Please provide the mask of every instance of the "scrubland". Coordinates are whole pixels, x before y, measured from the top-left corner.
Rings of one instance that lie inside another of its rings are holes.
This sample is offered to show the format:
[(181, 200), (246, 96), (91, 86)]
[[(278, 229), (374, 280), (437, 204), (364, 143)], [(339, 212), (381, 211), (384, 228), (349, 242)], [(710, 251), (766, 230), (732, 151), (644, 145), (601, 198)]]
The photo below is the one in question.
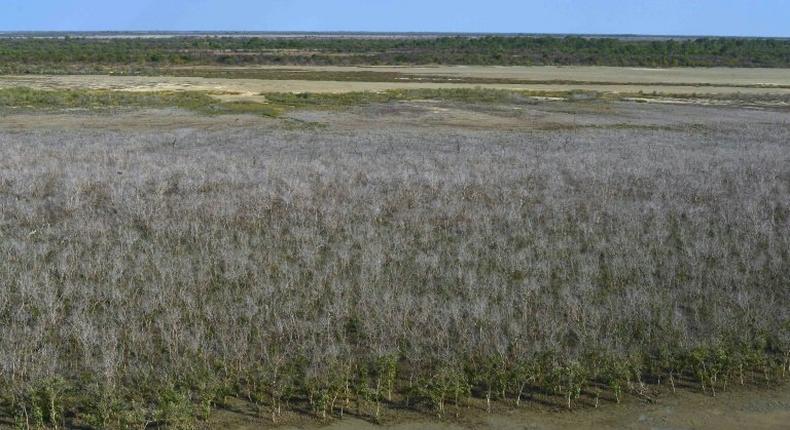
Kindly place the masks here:
[[(486, 410), (540, 403), (561, 409), (591, 408), (633, 397), (651, 401), (656, 391), (693, 390), (713, 396), (738, 386), (760, 387), (788, 381), (790, 373), (790, 128), (782, 112), (601, 102), (561, 102), (510, 106), (519, 101), (452, 99), (437, 106), (470, 112), (493, 111), (512, 120), (513, 127), (404, 124), (405, 106), (386, 99), (348, 113), (326, 113), (318, 127), (285, 125), (269, 118), (254, 126), (172, 127), (0, 128), (0, 407), (3, 423), (17, 427), (182, 428), (208, 426), (213, 413), (243, 405), (263, 422), (281, 424), (301, 415), (323, 422), (351, 415), (378, 423), (406, 409), (449, 420), (472, 408)], [(536, 126), (551, 116), (551, 127)]]
[(219, 34), (210, 36), (151, 38), (137, 36), (122, 38), (65, 36), (48, 38), (0, 37), (0, 73), (14, 73), (91, 72), (106, 66), (131, 69), (175, 65), (213, 65), (218, 66), (241, 65), (384, 65), (445, 64), (462, 65), (572, 65), (650, 67), (755, 67), (786, 68), (790, 63), (790, 41), (779, 38), (633, 38), (561, 36), (488, 36), (460, 35), (452, 37), (394, 37), (390, 38), (300, 37), (225, 37)]

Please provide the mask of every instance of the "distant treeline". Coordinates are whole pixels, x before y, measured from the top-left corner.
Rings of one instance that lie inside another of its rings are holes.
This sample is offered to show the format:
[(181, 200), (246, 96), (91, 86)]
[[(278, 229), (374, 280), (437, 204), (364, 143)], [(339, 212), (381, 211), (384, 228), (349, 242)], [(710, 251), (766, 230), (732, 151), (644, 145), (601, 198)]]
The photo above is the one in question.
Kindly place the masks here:
[(250, 64), (313, 64), (318, 65), (397, 64), (522, 65), (585, 65), (667, 67), (693, 66), (698, 67), (790, 67), (790, 40), (768, 39), (704, 38), (689, 40), (624, 40), (609, 38), (558, 37), (510, 37), (492, 36), (478, 38), (462, 37), (379, 39), (368, 39), (195, 37), (120, 39), (73, 38), (57, 39), (0, 39), (0, 69), (17, 69), (28, 65), (89, 64), (112, 65), (169, 65), (202, 64), (241, 65)]

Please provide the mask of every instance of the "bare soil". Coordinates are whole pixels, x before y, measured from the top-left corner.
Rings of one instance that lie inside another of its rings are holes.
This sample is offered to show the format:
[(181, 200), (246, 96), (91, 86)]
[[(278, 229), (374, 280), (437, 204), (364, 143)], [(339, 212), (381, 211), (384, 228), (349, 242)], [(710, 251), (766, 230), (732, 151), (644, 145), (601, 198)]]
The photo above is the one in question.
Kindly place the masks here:
[(266, 428), (280, 428), (284, 430), (307, 429), (348, 430), (459, 430), (474, 429), (519, 430), (523, 429), (536, 430), (613, 430), (617, 429), (652, 430), (656, 429), (667, 430), (693, 429), (700, 430), (774, 430), (787, 429), (790, 422), (790, 386), (773, 388), (751, 389), (738, 389), (718, 394), (716, 398), (694, 391), (663, 392), (653, 404), (636, 398), (625, 399), (622, 404), (606, 403), (597, 408), (587, 405), (570, 411), (557, 408), (548, 408), (536, 403), (528, 403), (519, 408), (501, 405), (491, 414), (486, 413), (483, 404), (473, 405), (461, 410), (459, 416), (435, 418), (410, 412), (389, 412), (378, 424), (349, 415), (342, 419), (331, 419), (323, 421), (307, 416), (286, 416), (289, 424), (277, 426), (265, 418), (258, 418), (240, 411), (220, 410), (207, 425), (213, 428), (223, 427), (228, 429), (247, 430)]
[[(405, 73), (412, 75), (435, 76), (456, 76), (460, 78), (483, 78), (544, 81), (555, 80), (594, 82), (629, 82), (651, 84), (658, 82), (682, 84), (775, 85), (790, 85), (790, 76), (785, 69), (743, 68), (674, 68), (670, 69), (580, 66), (537, 66), (533, 67), (517, 66), (373, 66), (361, 67), (325, 66), (251, 66), (249, 67), (222, 67), (223, 70), (289, 70), (307, 72), (360, 72)], [(205, 66), (202, 68), (217, 68), (214, 66)], [(190, 66), (192, 70), (201, 66)]]

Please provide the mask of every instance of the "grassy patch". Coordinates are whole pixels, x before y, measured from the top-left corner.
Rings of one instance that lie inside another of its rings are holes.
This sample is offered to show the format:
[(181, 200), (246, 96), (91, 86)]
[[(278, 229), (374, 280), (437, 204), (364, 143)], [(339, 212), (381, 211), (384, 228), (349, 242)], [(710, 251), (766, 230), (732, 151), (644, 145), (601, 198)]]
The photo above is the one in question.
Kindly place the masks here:
[(45, 90), (26, 88), (0, 88), (0, 108), (55, 109), (71, 109), (144, 108), (176, 107), (209, 114), (260, 114), (268, 116), (277, 116), (288, 110), (297, 109), (336, 109), (375, 103), (384, 103), (400, 101), (426, 100), (449, 101), (468, 103), (522, 103), (532, 96), (556, 96), (572, 98), (574, 93), (564, 92), (541, 93), (487, 89), (436, 89), (394, 90), (379, 92), (357, 92), (330, 94), (316, 93), (262, 93), (267, 103), (248, 101), (220, 101), (206, 92), (139, 92), (78, 89), (56, 90)]
[(77, 89), (55, 90), (43, 90), (17, 87), (0, 89), (0, 108), (7, 108), (41, 110), (77, 109), (100, 110), (120, 108), (180, 108), (207, 114), (258, 114), (266, 116), (277, 116), (282, 112), (278, 107), (260, 103), (239, 101), (223, 102), (213, 97), (208, 92), (173, 91), (139, 92)]
[(52, 108), (56, 109), (71, 108), (83, 108), (87, 109), (125, 107), (178, 107), (194, 109), (204, 108), (217, 102), (206, 93), (196, 92), (137, 92), (102, 90), (69, 89), (63, 90), (42, 90), (20, 87), (0, 89), (0, 106), (4, 107), (27, 108)]

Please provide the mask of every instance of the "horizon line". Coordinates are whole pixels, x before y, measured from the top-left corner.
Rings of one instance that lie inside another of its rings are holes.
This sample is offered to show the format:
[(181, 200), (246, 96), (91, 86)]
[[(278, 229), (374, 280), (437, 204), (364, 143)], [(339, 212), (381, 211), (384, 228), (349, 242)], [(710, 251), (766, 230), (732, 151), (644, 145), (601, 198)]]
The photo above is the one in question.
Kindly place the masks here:
[(363, 36), (368, 35), (396, 36), (402, 35), (447, 36), (506, 36), (513, 37), (524, 36), (528, 37), (543, 36), (555, 37), (564, 36), (594, 37), (607, 38), (625, 37), (642, 38), (725, 38), (762, 39), (790, 39), (790, 36), (725, 35), (717, 34), (651, 34), (629, 33), (571, 33), (553, 32), (549, 33), (511, 32), (427, 31), (377, 31), (335, 30), (331, 31), (317, 30), (0, 30), (1, 35), (32, 35), (39, 34), (62, 35), (79, 34), (94, 35), (112, 34), (123, 35), (228, 35), (357, 35)]

